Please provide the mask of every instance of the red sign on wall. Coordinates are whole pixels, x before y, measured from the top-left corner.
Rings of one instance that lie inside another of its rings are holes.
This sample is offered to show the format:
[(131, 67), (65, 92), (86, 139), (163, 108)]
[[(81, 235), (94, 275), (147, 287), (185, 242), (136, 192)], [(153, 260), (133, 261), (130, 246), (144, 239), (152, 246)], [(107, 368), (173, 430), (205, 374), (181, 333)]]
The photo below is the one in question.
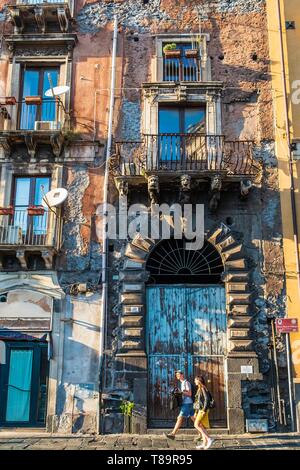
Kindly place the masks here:
[(275, 321), (276, 328), (276, 332), (280, 334), (281, 333), (285, 333), (298, 332), (298, 319), (284, 318), (277, 318)]

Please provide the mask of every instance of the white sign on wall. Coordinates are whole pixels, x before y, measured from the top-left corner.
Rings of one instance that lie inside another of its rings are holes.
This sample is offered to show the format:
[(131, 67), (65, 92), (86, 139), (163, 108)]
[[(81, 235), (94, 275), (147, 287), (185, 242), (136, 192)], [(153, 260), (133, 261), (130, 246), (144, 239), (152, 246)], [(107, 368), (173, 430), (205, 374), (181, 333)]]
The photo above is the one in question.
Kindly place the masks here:
[(242, 365), (241, 368), (241, 373), (244, 374), (253, 374), (253, 366), (251, 365)]

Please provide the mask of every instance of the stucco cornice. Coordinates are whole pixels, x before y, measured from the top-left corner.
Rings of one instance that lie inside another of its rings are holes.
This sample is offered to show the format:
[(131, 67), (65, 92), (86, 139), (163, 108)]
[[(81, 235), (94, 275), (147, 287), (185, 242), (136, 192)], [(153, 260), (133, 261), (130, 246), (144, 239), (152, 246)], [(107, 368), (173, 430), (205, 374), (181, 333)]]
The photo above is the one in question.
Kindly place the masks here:
[(55, 272), (35, 272), (0, 272), (0, 294), (14, 289), (29, 289), (46, 294), (56, 299), (62, 299), (65, 295), (58, 282), (57, 275)]

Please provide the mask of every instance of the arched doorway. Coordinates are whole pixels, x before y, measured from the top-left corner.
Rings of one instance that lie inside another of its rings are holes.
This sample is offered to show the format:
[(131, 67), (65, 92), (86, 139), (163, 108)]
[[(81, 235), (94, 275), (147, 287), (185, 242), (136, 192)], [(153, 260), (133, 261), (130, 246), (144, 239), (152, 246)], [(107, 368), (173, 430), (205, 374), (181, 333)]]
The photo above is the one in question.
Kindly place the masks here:
[(148, 258), (146, 268), (150, 275), (146, 290), (147, 308), (146, 342), (148, 361), (148, 426), (153, 427), (172, 427), (177, 414), (169, 409), (169, 391), (174, 382), (174, 370), (183, 369), (191, 382), (195, 375), (205, 375), (217, 404), (210, 416), (211, 425), (217, 427), (226, 426), (226, 397), (225, 374), (226, 332), (227, 328), (225, 288), (221, 280), (221, 275), (224, 269), (221, 255), (207, 240), (201, 250), (191, 252), (185, 248), (185, 240), (164, 240), (154, 247)]

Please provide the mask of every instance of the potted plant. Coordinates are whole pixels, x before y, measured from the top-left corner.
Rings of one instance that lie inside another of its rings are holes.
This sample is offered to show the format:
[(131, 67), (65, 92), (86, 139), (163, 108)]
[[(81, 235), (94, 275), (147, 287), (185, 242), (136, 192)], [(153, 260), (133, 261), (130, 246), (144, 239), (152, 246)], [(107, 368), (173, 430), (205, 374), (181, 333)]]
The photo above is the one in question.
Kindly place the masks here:
[(43, 206), (39, 205), (38, 206), (30, 205), (32, 206), (28, 206), (27, 211), (29, 216), (40, 216), (44, 215), (45, 211), (45, 208)]
[(185, 57), (188, 58), (198, 58), (200, 54), (201, 57), (201, 37), (197, 35), (198, 36), (193, 36), (191, 49), (187, 49), (183, 52), (185, 52)]
[(163, 47), (163, 51), (166, 58), (180, 58), (181, 54), (181, 50), (177, 49), (177, 47), (176, 43), (168, 43)]
[(0, 215), (14, 215), (14, 207), (10, 205), (11, 206), (5, 207), (0, 207)]
[(124, 418), (124, 433), (131, 433), (132, 431), (132, 424), (131, 420), (132, 416), (132, 411), (134, 407), (134, 402), (126, 401), (128, 400), (123, 400), (120, 406), (121, 413), (123, 414)]

